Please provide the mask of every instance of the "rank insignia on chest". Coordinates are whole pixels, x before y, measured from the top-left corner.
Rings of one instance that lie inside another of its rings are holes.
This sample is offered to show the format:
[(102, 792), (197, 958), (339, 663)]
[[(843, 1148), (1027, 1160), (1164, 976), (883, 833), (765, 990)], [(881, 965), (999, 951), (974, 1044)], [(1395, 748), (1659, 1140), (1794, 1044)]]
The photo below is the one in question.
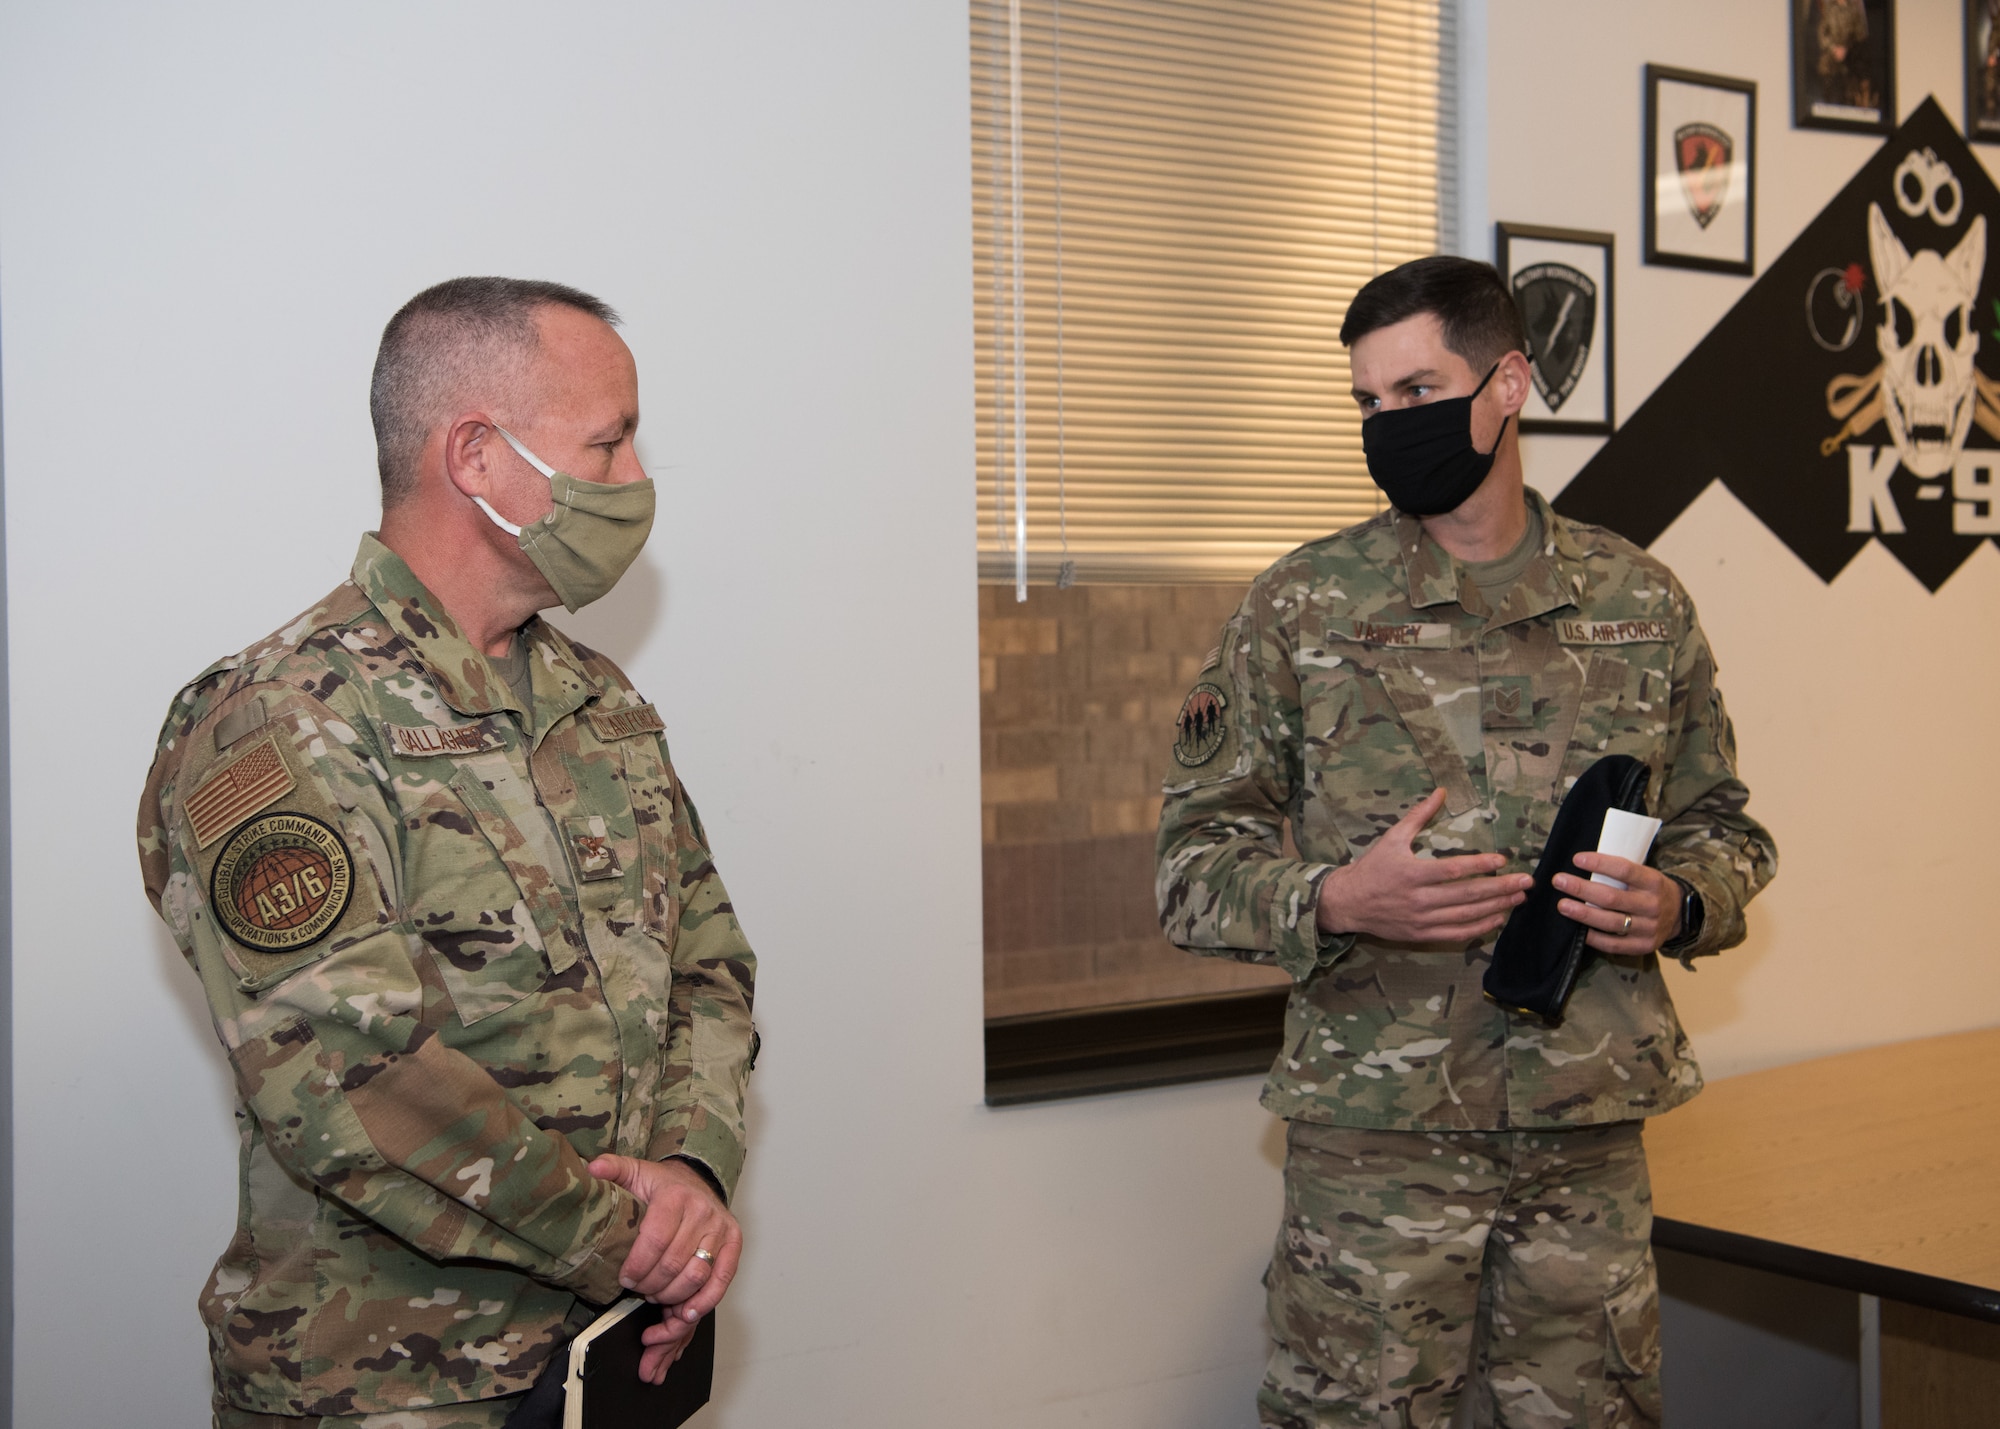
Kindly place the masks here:
[(1488, 728), (1498, 729), (1532, 727), (1535, 723), (1535, 703), (1532, 678), (1528, 676), (1501, 676), (1488, 678), (1482, 685), (1482, 722)]
[(210, 903), (226, 934), (243, 946), (261, 953), (282, 953), (303, 948), (327, 935), (345, 910), (352, 889), (352, 861), (341, 835), (320, 819), (296, 813), (274, 813), (245, 823), (232, 834), (220, 852), (210, 876)]
[(596, 815), (566, 817), (562, 820), (563, 828), (577, 878), (581, 881), (593, 881), (618, 877), (622, 872), (606, 819)]
[(1202, 682), (1188, 694), (1177, 719), (1177, 736), (1173, 751), (1176, 759), (1183, 766), (1193, 768), (1206, 764), (1220, 749), (1226, 737), (1224, 713), (1229, 701), (1222, 689), (1212, 683)]

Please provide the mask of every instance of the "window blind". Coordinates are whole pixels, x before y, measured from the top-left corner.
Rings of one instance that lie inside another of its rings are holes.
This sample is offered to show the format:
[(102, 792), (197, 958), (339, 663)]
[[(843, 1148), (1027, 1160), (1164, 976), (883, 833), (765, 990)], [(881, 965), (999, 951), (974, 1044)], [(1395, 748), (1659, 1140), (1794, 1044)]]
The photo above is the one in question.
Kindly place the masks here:
[(1378, 271), (1437, 249), (1439, 195), (1439, 0), (971, 0), (981, 579), (1056, 581), (1066, 560), (1078, 581), (1239, 581), (1297, 544), (1374, 514), (1382, 505), (1365, 469), (1339, 323), (1355, 290)]

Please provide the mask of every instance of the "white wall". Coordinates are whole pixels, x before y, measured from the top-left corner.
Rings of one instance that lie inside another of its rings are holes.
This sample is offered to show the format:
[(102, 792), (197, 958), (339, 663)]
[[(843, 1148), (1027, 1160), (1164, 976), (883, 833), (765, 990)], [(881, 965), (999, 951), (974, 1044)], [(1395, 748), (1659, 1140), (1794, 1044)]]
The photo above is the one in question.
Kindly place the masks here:
[[(1755, 811), (1778, 837), (1781, 875), (1753, 907), (1749, 942), (1693, 975), (1669, 968), (1673, 994), (1711, 1077), (1880, 1042), (2000, 1022), (2000, 962), (1991, 955), (1992, 906), (1967, 828), (1969, 815), (2000, 797), (2000, 764), (1988, 752), (2000, 733), (2000, 665), (1992, 659), (1990, 628), (2000, 605), (2000, 553), (1987, 544), (1934, 596), (1875, 544), (1826, 585), (1719, 485), (1690, 508), (1653, 547), (1689, 585), (1716, 650)], [(1879, 138), (1791, 128), (1787, 6), (1722, 0), (1606, 5), (1596, 0), (1495, 0), (1487, 7), (1489, 221), (1539, 223), (1615, 232), (1618, 413), (1627, 417), (1746, 290), (1752, 279), (1641, 265), (1642, 66), (1650, 61), (1758, 82), (1757, 262), (1761, 270), (1786, 247), (1873, 152)], [(1951, 0), (1904, 0), (1897, 6), (1898, 109), (1905, 115), (1931, 93), (1956, 121), (1963, 114), (1959, 6)], [(1529, 479), (1553, 494), (1600, 445), (1592, 438), (1526, 438)]]
[[(16, 840), (17, 1424), (200, 1423), (206, 1391), (193, 1295), (227, 1232), (234, 1196), (226, 1079), (192, 983), (140, 896), (128, 831), (156, 725), (176, 684), (306, 605), (340, 578), (373, 508), (364, 380), (381, 322), (412, 291), (446, 274), (487, 271), (556, 277), (596, 290), (627, 312), (664, 516), (643, 568), (575, 630), (614, 652), (661, 707), (763, 966), (753, 1157), (741, 1199), (752, 1250), (725, 1317), (717, 1425), (1212, 1426), (1242, 1422), (1261, 1356), (1256, 1278), (1277, 1213), (1276, 1133), (1246, 1080), (996, 1113), (981, 1108), (966, 12), (961, 0), (733, 0), (732, 4), (124, 5), (27, 0), (0, 11), (0, 263)], [(1870, 556), (1826, 591), (1748, 517), (1711, 498), (1661, 543), (1704, 603), (1762, 810), (1786, 844), (1787, 866), (1744, 953), (1678, 985), (1713, 1071), (1995, 1018), (2000, 991), (1975, 954), (1978, 917), (1950, 819), (1994, 792), (1975, 752), (1995, 708), (1990, 672), (1963, 658), (2000, 574), (1984, 554), (1937, 597)], [(1638, 65), (1644, 58), (1759, 77), (1767, 138), (1759, 252), (1771, 255), (1866, 153), (1866, 141), (1785, 130), (1782, 22), (1715, 0), (1656, 7), (1506, 0), (1491, 11), (1490, 216), (1618, 230), (1622, 406), (1627, 412), (1742, 287), (1735, 280), (1636, 268)], [(1955, 99), (1954, 59), (1925, 60), (1950, 5), (1905, 1), (1904, 90)], [(1916, 986), (1901, 1005), (1877, 992), (1888, 956)], [(1790, 651), (1774, 634), (1803, 619), (1827, 637)], [(1542, 480), (1581, 459), (1537, 445)]]

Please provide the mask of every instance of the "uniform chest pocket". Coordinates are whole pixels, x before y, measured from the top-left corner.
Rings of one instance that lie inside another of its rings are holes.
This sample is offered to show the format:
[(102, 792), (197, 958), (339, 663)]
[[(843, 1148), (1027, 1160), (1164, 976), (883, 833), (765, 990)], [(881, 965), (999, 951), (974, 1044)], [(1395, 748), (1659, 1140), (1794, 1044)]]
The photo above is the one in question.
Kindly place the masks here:
[[(1433, 784), (1446, 790), (1448, 814), (1459, 817), (1483, 802), (1472, 775), (1481, 758), (1481, 690), (1476, 655), (1466, 651), (1387, 652), (1378, 659), (1375, 674), (1408, 743), (1412, 744), (1428, 769)], [(1385, 723), (1372, 730), (1368, 742), (1380, 752), (1384, 769), (1395, 768), (1395, 745)]]
[(459, 836), (451, 847), (413, 850), (408, 911), (411, 926), (429, 952), (462, 1022), (471, 1025), (510, 1007), (542, 988), (551, 970), (547, 944), (514, 877), (477, 832)]
[[(1409, 649), (1348, 639), (1329, 630), (1318, 645), (1302, 649), (1296, 658), (1306, 742), (1319, 762), (1348, 764), (1352, 759), (1406, 761), (1424, 751), (1426, 731), (1455, 734), (1445, 727), (1458, 710), (1418, 717), (1419, 729), (1409, 723), (1413, 709), (1446, 710), (1435, 703), (1441, 674), (1447, 687), (1460, 685), (1466, 662), (1460, 652), (1444, 648)], [(1430, 626), (1387, 626), (1384, 630), (1433, 630)], [(1476, 729), (1476, 701), (1465, 709)]]
[(565, 971), (576, 959), (561, 931), (568, 917), (563, 892), (551, 870), (561, 856), (552, 834), (510, 814), (509, 803), (518, 802), (521, 782), (502, 753), (461, 761), (444, 787), (432, 786), (421, 809), (407, 811), (408, 914), (411, 927), (430, 952), (462, 1022), (470, 1025), (508, 1008), (541, 989), (551, 973)]
[(681, 873), (678, 842), (675, 831), (673, 777), (663, 750), (663, 737), (650, 735), (620, 739), (619, 746), (638, 836), (641, 922), (646, 930), (672, 950), (679, 923)]
[(1357, 658), (1369, 653), (1354, 646), (1330, 641), (1323, 646), (1302, 650), (1297, 657), (1297, 673), (1306, 742), (1316, 745), (1323, 753), (1336, 757), (1359, 737), (1371, 713), (1378, 716), (1394, 713), (1383, 689), (1371, 677), (1369, 666)]
[(1655, 803), (1662, 788), (1670, 722), (1671, 678), (1669, 672), (1670, 646), (1648, 643), (1590, 652), (1579, 707), (1564, 770), (1566, 784), (1599, 758), (1615, 753), (1630, 755), (1649, 766), (1648, 805)]

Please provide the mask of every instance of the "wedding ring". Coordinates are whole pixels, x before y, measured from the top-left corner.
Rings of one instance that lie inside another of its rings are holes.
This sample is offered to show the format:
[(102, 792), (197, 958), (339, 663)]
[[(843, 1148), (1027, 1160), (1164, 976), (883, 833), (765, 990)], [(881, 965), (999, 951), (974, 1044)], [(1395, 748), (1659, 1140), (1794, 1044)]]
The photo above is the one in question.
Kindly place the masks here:
[(1628, 914), (1624, 916), (1624, 921), (1620, 931), (1620, 936), (1624, 936), (1630, 934), (1632, 923), (1632, 916)]
[(694, 1257), (705, 1262), (713, 1262), (714, 1258), (714, 1253), (705, 1248), (698, 1248), (694, 1253)]

